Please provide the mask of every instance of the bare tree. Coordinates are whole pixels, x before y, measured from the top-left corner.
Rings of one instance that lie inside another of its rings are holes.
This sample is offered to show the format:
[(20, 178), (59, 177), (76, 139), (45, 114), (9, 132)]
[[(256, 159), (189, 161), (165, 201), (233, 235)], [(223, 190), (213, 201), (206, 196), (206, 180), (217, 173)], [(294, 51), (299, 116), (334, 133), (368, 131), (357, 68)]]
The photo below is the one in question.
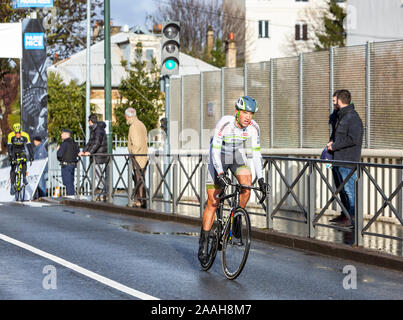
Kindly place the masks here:
[(180, 21), (181, 25), (181, 51), (201, 59), (207, 60), (206, 47), (206, 37), (209, 25), (213, 28), (216, 38), (226, 40), (230, 32), (234, 33), (237, 46), (238, 57), (243, 57), (245, 49), (245, 16), (243, 11), (238, 7), (231, 5), (223, 5), (221, 0), (166, 0), (161, 2), (153, 16), (154, 23), (161, 23), (169, 19), (175, 21)]

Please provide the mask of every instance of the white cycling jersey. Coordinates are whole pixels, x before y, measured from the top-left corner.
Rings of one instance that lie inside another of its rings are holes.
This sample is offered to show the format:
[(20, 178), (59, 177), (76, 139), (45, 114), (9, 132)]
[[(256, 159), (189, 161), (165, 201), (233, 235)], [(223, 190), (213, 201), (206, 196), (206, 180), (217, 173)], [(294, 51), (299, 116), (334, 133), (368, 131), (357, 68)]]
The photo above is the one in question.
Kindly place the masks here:
[(215, 169), (218, 174), (224, 172), (222, 160), (225, 159), (237, 159), (241, 158), (245, 165), (246, 163), (247, 165), (246, 148), (247, 143), (250, 143), (253, 157), (253, 162), (258, 179), (263, 178), (263, 167), (262, 158), (260, 150), (260, 129), (256, 121), (252, 120), (247, 128), (239, 128), (236, 123), (236, 116), (227, 115), (221, 118), (217, 123), (211, 143), (211, 155), (213, 164)]

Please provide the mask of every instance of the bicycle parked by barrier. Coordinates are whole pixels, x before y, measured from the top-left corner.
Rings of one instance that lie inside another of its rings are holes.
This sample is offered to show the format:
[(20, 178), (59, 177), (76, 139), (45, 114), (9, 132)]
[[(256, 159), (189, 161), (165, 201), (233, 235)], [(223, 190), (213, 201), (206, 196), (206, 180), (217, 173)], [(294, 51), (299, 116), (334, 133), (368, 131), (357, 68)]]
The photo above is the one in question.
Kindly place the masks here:
[[(213, 264), (218, 251), (222, 251), (222, 268), (225, 275), (229, 280), (233, 280), (239, 276), (245, 266), (249, 253), (251, 241), (251, 227), (249, 215), (247, 211), (239, 205), (240, 195), (243, 188), (260, 191), (260, 188), (256, 187), (238, 184), (230, 184), (219, 193), (219, 205), (216, 212), (216, 220), (212, 227), (209, 237), (209, 246), (208, 253), (209, 257), (206, 264), (201, 264), (203, 270), (206, 271), (210, 269)], [(224, 202), (230, 198), (230, 213), (224, 218)], [(225, 195), (225, 191), (229, 186), (235, 187), (235, 191), (231, 194)], [(258, 203), (262, 204), (266, 197), (264, 194)], [(270, 185), (267, 185), (267, 192), (270, 192)]]

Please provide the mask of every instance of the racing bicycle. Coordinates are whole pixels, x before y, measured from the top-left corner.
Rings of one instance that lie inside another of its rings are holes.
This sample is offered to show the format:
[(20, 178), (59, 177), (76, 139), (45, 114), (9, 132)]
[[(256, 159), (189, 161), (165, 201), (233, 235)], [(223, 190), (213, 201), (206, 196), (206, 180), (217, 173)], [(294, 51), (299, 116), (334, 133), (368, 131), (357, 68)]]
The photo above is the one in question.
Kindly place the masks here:
[(25, 199), (25, 185), (23, 182), (23, 164), (28, 160), (25, 158), (18, 157), (15, 161), (16, 164), (15, 169), (16, 172), (15, 177), (15, 182), (14, 186), (15, 194), (15, 200), (23, 202)]
[[(225, 275), (229, 280), (233, 280), (239, 276), (245, 265), (249, 253), (251, 241), (251, 228), (249, 215), (247, 211), (239, 205), (240, 195), (243, 188), (254, 190), (261, 191), (258, 187), (236, 184), (229, 184), (219, 193), (219, 204), (216, 213), (216, 219), (210, 232), (209, 239), (208, 254), (209, 258), (205, 264), (201, 264), (202, 269), (205, 271), (209, 270), (213, 264), (218, 251), (222, 251), (222, 269)], [(231, 210), (228, 215), (224, 216), (224, 202), (229, 199)], [(228, 185), (234, 187), (235, 191), (230, 194), (224, 195)], [(259, 202), (261, 205), (265, 199), (266, 195), (262, 195)], [(270, 193), (270, 185), (267, 183), (267, 193)]]

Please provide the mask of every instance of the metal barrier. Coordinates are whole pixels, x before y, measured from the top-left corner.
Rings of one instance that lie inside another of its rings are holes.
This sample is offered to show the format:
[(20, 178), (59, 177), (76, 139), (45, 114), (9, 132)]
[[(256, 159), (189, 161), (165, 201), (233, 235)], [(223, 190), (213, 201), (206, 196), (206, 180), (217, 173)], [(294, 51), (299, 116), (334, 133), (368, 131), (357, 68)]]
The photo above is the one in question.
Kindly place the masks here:
[[(354, 245), (363, 246), (363, 236), (368, 235), (402, 241), (402, 237), (370, 231), (370, 229), (387, 208), (391, 212), (394, 222), (403, 227), (402, 209), (403, 205), (403, 181), (402, 177), (403, 165), (393, 164), (360, 163), (339, 161), (328, 161), (310, 158), (273, 156), (263, 156), (265, 180), (271, 184), (273, 190), (262, 206), (256, 205), (258, 198), (256, 193), (252, 193), (248, 207), (253, 225), (263, 228), (274, 229), (274, 221), (278, 219), (306, 225), (307, 236), (315, 237), (319, 227), (348, 231), (347, 229), (327, 222), (330, 209), (339, 209), (349, 215), (340, 198), (340, 192), (345, 182), (355, 173), (357, 177), (355, 183), (355, 216), (350, 218), (355, 219), (355, 227), (352, 231)], [(82, 159), (78, 165), (76, 183), (78, 196), (86, 196), (93, 201), (102, 200), (112, 203), (118, 198), (127, 198), (127, 202), (120, 203), (131, 207), (135, 199), (146, 201), (147, 207), (152, 208), (172, 214), (179, 214), (191, 207), (196, 208), (191, 212), (202, 218), (206, 197), (205, 180), (208, 163), (208, 154), (204, 152), (195, 154), (148, 154), (149, 159), (146, 167), (141, 169), (133, 155), (124, 154), (102, 155), (108, 157), (108, 162), (102, 165), (94, 163), (93, 158), (102, 154), (91, 155), (89, 162)], [(335, 189), (328, 165), (351, 166), (353, 170), (342, 185)], [(379, 182), (375, 173), (381, 170), (384, 177), (386, 171), (393, 171), (387, 185)], [(140, 198), (137, 193), (142, 184), (146, 185), (145, 196)], [(137, 180), (134, 174), (136, 170), (140, 173)], [(364, 221), (365, 216), (369, 217), (368, 222)], [(381, 200), (371, 201), (380, 196)], [(256, 176), (252, 182), (256, 185)], [(118, 173), (113, 177), (113, 171)]]

